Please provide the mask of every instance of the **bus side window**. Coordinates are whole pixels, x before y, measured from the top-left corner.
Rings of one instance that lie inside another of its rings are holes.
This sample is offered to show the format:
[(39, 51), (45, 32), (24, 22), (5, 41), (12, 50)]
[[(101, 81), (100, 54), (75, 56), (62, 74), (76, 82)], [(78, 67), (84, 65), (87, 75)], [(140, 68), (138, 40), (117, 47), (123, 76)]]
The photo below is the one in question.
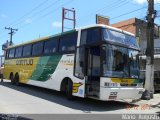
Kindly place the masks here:
[(15, 54), (15, 58), (21, 57), (22, 53), (22, 47), (17, 47), (19, 48), (16, 48)]
[(14, 58), (15, 51), (14, 47), (13, 49), (10, 49), (9, 52), (9, 58)]
[(76, 47), (77, 39), (77, 32), (66, 36), (63, 36), (60, 40), (59, 48), (59, 52), (67, 52), (74, 51)]
[(95, 29), (91, 29), (87, 31), (87, 42), (88, 44), (99, 41), (100, 39), (100, 32), (98, 28), (93, 28)]
[(80, 44), (82, 45), (86, 44), (87, 36), (87, 30), (83, 30), (81, 33), (81, 38), (80, 42), (81, 40)]
[(23, 47), (23, 56), (26, 57), (30, 56), (31, 55), (31, 51), (32, 45), (30, 44)]
[(81, 45), (90, 44), (96, 42), (100, 40), (100, 30), (97, 28), (91, 28), (93, 29), (83, 30), (82, 29), (81, 38), (81, 44), (80, 42)]
[(33, 43), (32, 54), (34, 56), (41, 55), (43, 51), (43, 42), (39, 42), (34, 44)]
[(5, 54), (5, 58), (7, 59), (9, 55), (9, 50), (7, 50)]
[(52, 38), (51, 39), (51, 40), (46, 41), (44, 45), (44, 54), (49, 54), (57, 52), (58, 44), (58, 39)]

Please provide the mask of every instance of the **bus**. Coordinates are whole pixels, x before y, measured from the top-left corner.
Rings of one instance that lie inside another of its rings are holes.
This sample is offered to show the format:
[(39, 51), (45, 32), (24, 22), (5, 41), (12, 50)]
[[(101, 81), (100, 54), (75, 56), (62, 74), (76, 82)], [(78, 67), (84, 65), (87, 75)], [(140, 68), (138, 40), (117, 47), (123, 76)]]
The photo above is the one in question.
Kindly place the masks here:
[(88, 26), (79, 28), (52, 36), (46, 37), (31, 41), (26, 43), (13, 46), (8, 48), (6, 54), (4, 66), (4, 78), (11, 80), (11, 83), (18, 85), (20, 83), (32, 85), (55, 90), (65, 92), (67, 98), (70, 99), (74, 96), (82, 97), (82, 98), (86, 97), (104, 101), (126, 99), (137, 99), (141, 98), (143, 91), (143, 81), (139, 77), (139, 47), (134, 35), (132, 34), (113, 27), (99, 24)]
[[(154, 82), (154, 92), (160, 91), (160, 54), (155, 54), (154, 57), (154, 80), (153, 78)], [(140, 55), (140, 78), (145, 80), (146, 68), (146, 55)]]

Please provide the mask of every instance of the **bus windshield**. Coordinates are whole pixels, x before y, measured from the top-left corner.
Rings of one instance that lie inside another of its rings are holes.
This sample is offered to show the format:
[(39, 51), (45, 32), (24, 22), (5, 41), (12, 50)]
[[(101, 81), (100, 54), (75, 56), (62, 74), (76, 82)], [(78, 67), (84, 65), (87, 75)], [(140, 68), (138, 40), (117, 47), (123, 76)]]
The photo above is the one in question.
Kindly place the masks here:
[(139, 66), (138, 55), (138, 51), (136, 50), (126, 48), (118, 46), (107, 44), (106, 47), (103, 48), (106, 54), (103, 61), (103, 76), (111, 77), (132, 78), (138, 78), (139, 76)]
[(104, 49), (106, 54), (104, 58), (105, 58), (103, 62), (103, 76), (112, 77), (119, 77), (124, 78), (122, 77), (131, 78), (138, 78), (139, 76), (139, 66), (138, 55), (138, 51), (136, 50), (126, 48), (118, 46), (107, 44), (105, 48), (102, 49)]
[(104, 61), (105, 61), (103, 65), (103, 73), (104, 75), (102, 76), (115, 77), (129, 77), (129, 70), (128, 66), (129, 62), (127, 48), (125, 48), (113, 45), (106, 45), (105, 52), (106, 50), (106, 56)]
[(138, 51), (137, 50), (129, 49), (128, 50), (129, 55), (130, 67), (130, 76), (133, 78), (138, 78), (139, 74), (140, 76), (139, 63), (139, 58)]
[(138, 48), (139, 50), (139, 46), (135, 37), (124, 33), (122, 32), (120, 32), (108, 29), (103, 29), (103, 37), (105, 41), (111, 41), (119, 43), (126, 45), (130, 47), (133, 47), (137, 49)]

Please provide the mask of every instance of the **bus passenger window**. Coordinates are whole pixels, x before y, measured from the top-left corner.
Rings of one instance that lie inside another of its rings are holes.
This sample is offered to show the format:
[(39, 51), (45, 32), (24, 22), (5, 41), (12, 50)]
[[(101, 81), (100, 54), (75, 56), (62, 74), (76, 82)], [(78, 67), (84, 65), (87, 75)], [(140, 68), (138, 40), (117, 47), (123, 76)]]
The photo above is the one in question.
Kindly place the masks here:
[(98, 28), (91, 28), (93, 29), (83, 30), (82, 29), (81, 38), (81, 45), (88, 44), (90, 44), (96, 42), (100, 40), (100, 32)]
[(31, 45), (27, 45), (23, 47), (23, 56), (26, 57), (30, 56), (31, 54)]
[(96, 42), (100, 40), (100, 34), (99, 29), (95, 28), (95, 29), (88, 30), (87, 33), (87, 43), (91, 43)]
[(43, 42), (38, 42), (40, 43), (36, 43), (33, 45), (32, 54), (33, 56), (37, 55), (41, 55), (43, 50)]
[(9, 58), (9, 50), (7, 50), (5, 56), (5, 58)]
[(87, 30), (83, 30), (81, 33), (81, 38), (80, 42), (81, 40), (80, 44), (82, 45), (86, 44), (87, 36)]
[(74, 51), (76, 47), (77, 39), (77, 33), (73, 33), (75, 34), (71, 34), (67, 36), (62, 37), (60, 40), (60, 44), (59, 51), (61, 52), (65, 52)]
[(16, 49), (10, 49), (9, 54), (9, 58), (14, 58), (15, 50)]
[(16, 47), (15, 57), (21, 57), (22, 53), (22, 47), (18, 47), (17, 49)]
[(44, 54), (49, 54), (57, 52), (58, 40), (53, 40), (55, 39), (47, 41), (46, 41), (44, 45)]

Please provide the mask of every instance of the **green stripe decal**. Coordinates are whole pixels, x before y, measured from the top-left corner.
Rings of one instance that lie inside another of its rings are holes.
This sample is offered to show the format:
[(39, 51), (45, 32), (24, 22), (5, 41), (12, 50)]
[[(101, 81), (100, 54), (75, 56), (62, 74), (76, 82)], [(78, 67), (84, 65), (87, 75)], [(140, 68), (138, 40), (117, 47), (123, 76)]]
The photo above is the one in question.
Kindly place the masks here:
[(63, 55), (56, 55), (54, 56), (46, 56), (39, 58), (38, 64), (37, 65), (33, 73), (32, 72), (32, 76), (28, 79), (39, 81), (47, 81), (51, 76), (54, 72), (62, 56)]
[(134, 81), (135, 85), (137, 83), (143, 83), (145, 81), (141, 79), (135, 79)]

